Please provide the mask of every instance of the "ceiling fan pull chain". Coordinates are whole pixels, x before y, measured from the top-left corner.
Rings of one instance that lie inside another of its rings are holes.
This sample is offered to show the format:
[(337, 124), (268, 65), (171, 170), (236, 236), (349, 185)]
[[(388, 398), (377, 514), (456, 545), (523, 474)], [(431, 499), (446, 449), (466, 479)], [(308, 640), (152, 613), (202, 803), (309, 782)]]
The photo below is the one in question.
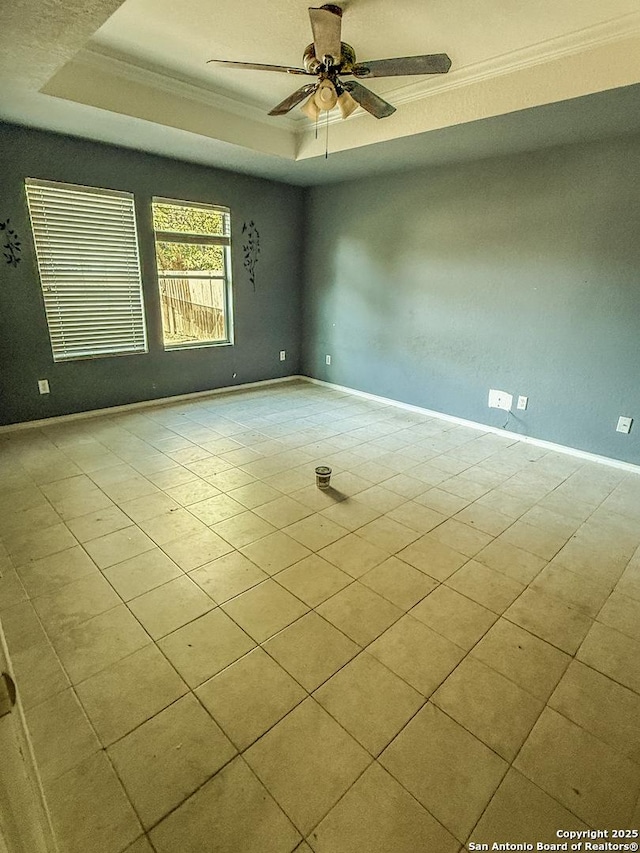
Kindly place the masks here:
[(317, 113), (315, 117), (315, 138), (317, 141), (318, 137), (318, 129), (319, 117), (319, 113)]
[(325, 159), (328, 159), (328, 149), (329, 127), (329, 111), (326, 111), (326, 123), (325, 146)]

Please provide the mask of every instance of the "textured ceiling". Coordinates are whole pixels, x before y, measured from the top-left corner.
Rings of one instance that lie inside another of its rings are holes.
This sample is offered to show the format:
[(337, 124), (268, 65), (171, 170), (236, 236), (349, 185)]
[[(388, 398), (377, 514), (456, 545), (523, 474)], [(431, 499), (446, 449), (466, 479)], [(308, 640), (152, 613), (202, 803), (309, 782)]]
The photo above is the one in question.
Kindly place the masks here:
[(329, 119), (329, 160), (324, 160), (325, 136), (316, 140), (312, 125), (296, 110), (282, 119), (267, 117), (266, 111), (299, 85), (299, 77), (224, 69), (205, 64), (208, 58), (300, 65), (303, 48), (311, 41), (307, 4), (301, 0), (216, 0), (124, 0), (63, 0), (17, 0), (3, 12), (0, 47), (0, 118), (20, 123), (302, 184), (325, 182), (383, 170), (483, 156), (639, 130), (640, 16), (637, 0), (539, 0), (534, 4), (487, 0), (460, 0), (455, 4), (441, 0), (343, 0), (343, 39), (354, 46), (360, 60), (446, 51), (454, 63), (448, 76), (376, 79), (366, 83), (399, 107), (392, 117), (379, 122), (359, 109), (348, 121)]

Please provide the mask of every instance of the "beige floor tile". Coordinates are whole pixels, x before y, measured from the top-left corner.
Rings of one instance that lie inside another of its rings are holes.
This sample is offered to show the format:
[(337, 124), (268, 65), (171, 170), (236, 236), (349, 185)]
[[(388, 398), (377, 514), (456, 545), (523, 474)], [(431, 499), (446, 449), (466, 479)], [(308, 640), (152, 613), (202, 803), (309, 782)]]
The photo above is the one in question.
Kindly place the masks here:
[(152, 637), (156, 640), (170, 633), (214, 608), (215, 604), (204, 591), (187, 576), (183, 575), (130, 601), (128, 605), (134, 615)]
[(355, 582), (320, 605), (316, 611), (358, 644), (364, 646), (371, 642), (403, 615), (401, 610), (358, 581)]
[(514, 767), (584, 821), (595, 827), (612, 826), (628, 827), (640, 790), (640, 778), (638, 767), (589, 733), (548, 707), (541, 716), (514, 763)]
[(154, 547), (154, 543), (139, 527), (131, 526), (92, 540), (86, 543), (84, 547), (99, 568), (104, 569), (149, 550)]
[(86, 853), (90, 850), (98, 850), (102, 853), (120, 853), (129, 843), (140, 836), (142, 828), (109, 761), (103, 752), (98, 752), (70, 770), (47, 788), (46, 794), (55, 832), (66, 853)]
[(232, 546), (210, 529), (202, 533), (174, 540), (162, 547), (166, 554), (181, 567), (184, 571), (188, 572), (232, 551)]
[(465, 563), (467, 562), (468, 558), (444, 544), (437, 541), (427, 534), (400, 551), (396, 556), (400, 559), (437, 580), (442, 581), (446, 579)]
[(223, 610), (249, 634), (256, 642), (261, 643), (296, 620), (308, 610), (307, 606), (274, 581), (269, 579), (222, 605)]
[(442, 482), (440, 486), (442, 489), (460, 497), (466, 498), (470, 501), (475, 501), (490, 490), (488, 486), (479, 484), (463, 476), (457, 475)]
[(474, 560), (470, 560), (444, 582), (449, 587), (497, 614), (502, 614), (524, 589), (524, 585)]
[(240, 548), (275, 532), (275, 527), (251, 511), (246, 511), (213, 525), (212, 530), (236, 548)]
[(339, 671), (314, 693), (314, 698), (363, 746), (376, 757), (424, 703), (424, 697), (412, 688), (366, 652), (362, 652)]
[(256, 481), (235, 489), (229, 492), (229, 496), (236, 500), (248, 509), (254, 509), (269, 502), (278, 498), (282, 494), (278, 490), (260, 481)]
[(640, 693), (640, 644), (608, 626), (595, 622), (578, 651), (576, 657), (583, 662), (637, 693)]
[(104, 570), (104, 576), (114, 588), (124, 601), (128, 601), (183, 575), (183, 571), (158, 548), (151, 550)]
[(83, 495), (71, 495), (56, 501), (53, 505), (63, 520), (70, 521), (87, 513), (97, 511), (112, 506), (112, 502), (109, 496), (99, 489), (94, 488)]
[(1, 618), (3, 631), (10, 654), (22, 651), (26, 651), (48, 642), (47, 636), (44, 630), (33, 605), (30, 601), (21, 601), (3, 610)]
[(131, 519), (115, 505), (110, 505), (104, 508), (80, 516), (67, 522), (68, 528), (78, 541), (82, 543), (98, 538), (131, 525)]
[(470, 654), (511, 680), (532, 695), (543, 701), (548, 699), (568, 666), (570, 659), (568, 655), (553, 646), (505, 619), (500, 619), (495, 624), (472, 650)]
[(283, 532), (297, 541), (312, 551), (317, 551), (346, 535), (349, 531), (327, 518), (317, 513), (284, 528)]
[(245, 752), (245, 758), (265, 786), (302, 833), (306, 835), (321, 820), (367, 766), (372, 759), (311, 697), (297, 707)]
[(535, 845), (539, 843), (553, 844), (564, 843), (557, 837), (558, 830), (578, 831), (587, 829), (587, 825), (517, 771), (510, 769), (477, 825), (471, 834), (467, 847), (472, 842), (476, 844), (494, 844), (498, 838), (502, 842), (514, 844), (529, 843)]
[(245, 511), (246, 507), (228, 495), (224, 494), (218, 494), (218, 495), (190, 505), (189, 510), (193, 515), (207, 525), (212, 525)]
[(138, 523), (140, 527), (156, 544), (161, 546), (176, 540), (203, 534), (208, 530), (207, 525), (193, 516), (188, 509), (177, 507), (173, 510), (169, 510)]
[(445, 521), (448, 517), (416, 501), (410, 500), (387, 513), (387, 517), (421, 534), (426, 534)]
[(149, 833), (157, 853), (200, 853), (211, 848), (213, 838), (219, 851), (241, 851), (245, 853), (290, 853), (300, 838), (296, 829), (249, 769), (242, 758), (236, 758)]
[(260, 648), (256, 648), (199, 687), (196, 692), (197, 696), (239, 750), (244, 750), (269, 729), (305, 698), (307, 694), (275, 661)]
[(64, 691), (71, 684), (50, 643), (44, 643), (27, 650), (13, 653), (11, 657), (15, 680), (23, 708), (27, 711), (42, 702)]
[(26, 713), (27, 726), (33, 747), (40, 774), (43, 780), (55, 779), (102, 748), (73, 690), (69, 688), (46, 700)]
[(54, 647), (72, 682), (76, 684), (147, 645), (151, 642), (150, 637), (124, 605), (119, 605), (54, 637)]
[(610, 594), (610, 589), (608, 585), (591, 580), (573, 572), (558, 564), (550, 562), (531, 583), (531, 588), (538, 590), (546, 595), (554, 597), (594, 618)]
[(472, 557), (493, 540), (491, 535), (451, 517), (431, 532), (430, 537), (464, 555)]
[(562, 547), (570, 537), (570, 533), (562, 534), (527, 523), (520, 519), (501, 535), (500, 539), (549, 561)]
[(385, 552), (385, 557), (394, 554), (419, 538), (418, 532), (394, 520), (387, 515), (379, 518), (360, 528), (356, 534)]
[(310, 607), (315, 607), (352, 582), (353, 578), (317, 554), (312, 554), (299, 562), (285, 569), (277, 574), (277, 582), (283, 586)]
[(121, 600), (106, 580), (98, 573), (92, 573), (70, 583), (47, 595), (40, 596), (34, 600), (34, 605), (39, 617), (50, 636), (58, 634), (84, 622), (93, 617), (120, 604)]
[(96, 566), (81, 547), (77, 546), (26, 564), (18, 569), (20, 579), (30, 597), (34, 597), (53, 593), (66, 584), (92, 574), (97, 575), (98, 571)]
[(222, 492), (227, 493), (257, 481), (251, 475), (239, 468), (232, 468), (224, 471), (221, 471), (207, 477), (207, 481)]
[(597, 617), (598, 621), (622, 633), (636, 641), (640, 641), (640, 602), (616, 592), (614, 592), (604, 604)]
[(379, 514), (386, 513), (405, 502), (406, 499), (402, 496), (387, 489), (380, 485), (375, 485), (358, 493), (357, 500), (361, 503), (375, 511)]
[(437, 851), (441, 853), (457, 853), (459, 844), (441, 825), (378, 764), (372, 764), (311, 834), (311, 840), (317, 853), (392, 853), (416, 853), (420, 851)]
[(162, 492), (158, 492), (150, 495), (146, 495), (129, 501), (125, 501), (120, 504), (121, 508), (133, 522), (141, 526), (143, 530), (151, 535), (142, 523), (159, 516), (164, 516), (169, 514), (170, 512), (179, 510), (180, 504), (168, 495)]
[(476, 659), (468, 657), (459, 665), (433, 695), (430, 700), (510, 763), (514, 758), (544, 707), (544, 703), (523, 690), (513, 682)]
[(409, 723), (381, 756), (380, 762), (410, 793), (460, 841), (465, 840), (494, 793), (508, 768), (508, 764), (462, 727), (429, 702)]
[(493, 537), (496, 537), (513, 524), (513, 517), (481, 503), (477, 502), (466, 507), (456, 514), (455, 519), (473, 528), (488, 534)]
[(410, 610), (411, 615), (460, 647), (468, 650), (472, 648), (498, 618), (496, 614), (444, 585), (441, 585)]
[(307, 506), (286, 496), (280, 496), (269, 502), (262, 504), (255, 509), (256, 513), (272, 525), (278, 528), (283, 528), (311, 515), (314, 511)]
[(237, 753), (235, 748), (192, 694), (188, 694), (158, 714), (109, 748), (107, 752), (145, 829), (153, 826), (212, 776)]
[(189, 573), (191, 578), (217, 603), (222, 603), (247, 590), (268, 578), (267, 574), (260, 569), (246, 557), (237, 551), (233, 551)]
[(10, 543), (6, 543), (13, 565), (17, 568), (25, 564), (76, 546), (77, 542), (66, 526), (62, 524), (57, 524), (43, 530), (29, 531)]
[(6, 566), (0, 565), (0, 612), (5, 609), (19, 603), (27, 601), (28, 595), (26, 590), (20, 578), (15, 570), (9, 566), (8, 561)]
[(219, 489), (205, 480), (196, 479), (186, 483), (167, 488), (166, 493), (173, 501), (182, 506), (187, 506), (215, 496), (219, 494)]
[(465, 651), (408, 614), (390, 628), (368, 647), (367, 651), (427, 698), (453, 670), (464, 656)]
[(423, 573), (395, 557), (391, 557), (369, 571), (360, 578), (361, 582), (398, 607), (405, 611), (409, 609), (433, 590), (437, 586), (437, 582)]
[(202, 683), (239, 658), (256, 645), (222, 610), (218, 608), (198, 618), (160, 640), (158, 645), (188, 685), (193, 688)]
[(357, 534), (352, 533), (345, 536), (334, 543), (324, 548), (319, 552), (319, 556), (332, 563), (354, 578), (358, 578), (367, 571), (382, 562), (389, 557), (389, 553), (381, 548), (362, 538)]
[(434, 510), (445, 517), (451, 517), (463, 509), (469, 502), (465, 499), (451, 494), (436, 487), (432, 487), (426, 492), (416, 498), (415, 501)]
[(312, 551), (294, 539), (281, 532), (276, 532), (241, 549), (243, 554), (268, 574), (272, 575), (310, 555)]
[(592, 619), (581, 611), (575, 609), (556, 598), (529, 588), (505, 611), (505, 618), (515, 623), (567, 653), (574, 654), (591, 627)]
[(626, 757), (640, 765), (640, 696), (625, 688), (598, 672), (574, 660), (569, 667), (549, 701), (550, 706), (606, 743), (613, 747)]
[(498, 537), (475, 556), (475, 560), (523, 584), (529, 584), (546, 565), (546, 561), (535, 555), (504, 541), (502, 537)]
[(350, 531), (354, 531), (378, 517), (380, 513), (356, 499), (348, 498), (322, 510), (320, 514)]
[(124, 853), (154, 853), (153, 849), (149, 841), (146, 836), (142, 836), (124, 851)]
[(159, 650), (152, 644), (121, 660), (76, 686), (79, 698), (103, 745), (108, 746), (162, 710), (187, 692), (187, 687)]

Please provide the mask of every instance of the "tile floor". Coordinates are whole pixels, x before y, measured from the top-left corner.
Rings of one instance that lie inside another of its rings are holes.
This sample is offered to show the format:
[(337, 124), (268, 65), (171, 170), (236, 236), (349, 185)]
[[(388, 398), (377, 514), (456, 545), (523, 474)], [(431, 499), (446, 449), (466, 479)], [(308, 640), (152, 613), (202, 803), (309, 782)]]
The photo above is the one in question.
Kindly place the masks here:
[[(301, 381), (0, 435), (0, 615), (61, 853), (448, 853), (474, 842), (556, 842), (556, 830), (638, 828), (640, 818), (640, 477)], [(315, 488), (314, 467), (321, 462), (333, 467), (332, 488), (324, 493)]]

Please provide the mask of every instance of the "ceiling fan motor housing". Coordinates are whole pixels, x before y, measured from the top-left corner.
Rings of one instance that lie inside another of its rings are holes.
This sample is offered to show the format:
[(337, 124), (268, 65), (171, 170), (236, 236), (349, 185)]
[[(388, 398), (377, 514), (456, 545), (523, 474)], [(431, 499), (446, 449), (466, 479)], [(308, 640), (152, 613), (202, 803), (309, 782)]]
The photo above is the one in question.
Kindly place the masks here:
[(356, 62), (356, 56), (354, 48), (347, 43), (341, 42), (341, 55), (338, 60), (334, 59), (331, 69), (325, 68), (322, 59), (316, 57), (313, 43), (309, 44), (305, 50), (303, 56), (303, 65), (307, 73), (316, 74), (333, 70), (338, 73), (345, 74), (349, 74)]

